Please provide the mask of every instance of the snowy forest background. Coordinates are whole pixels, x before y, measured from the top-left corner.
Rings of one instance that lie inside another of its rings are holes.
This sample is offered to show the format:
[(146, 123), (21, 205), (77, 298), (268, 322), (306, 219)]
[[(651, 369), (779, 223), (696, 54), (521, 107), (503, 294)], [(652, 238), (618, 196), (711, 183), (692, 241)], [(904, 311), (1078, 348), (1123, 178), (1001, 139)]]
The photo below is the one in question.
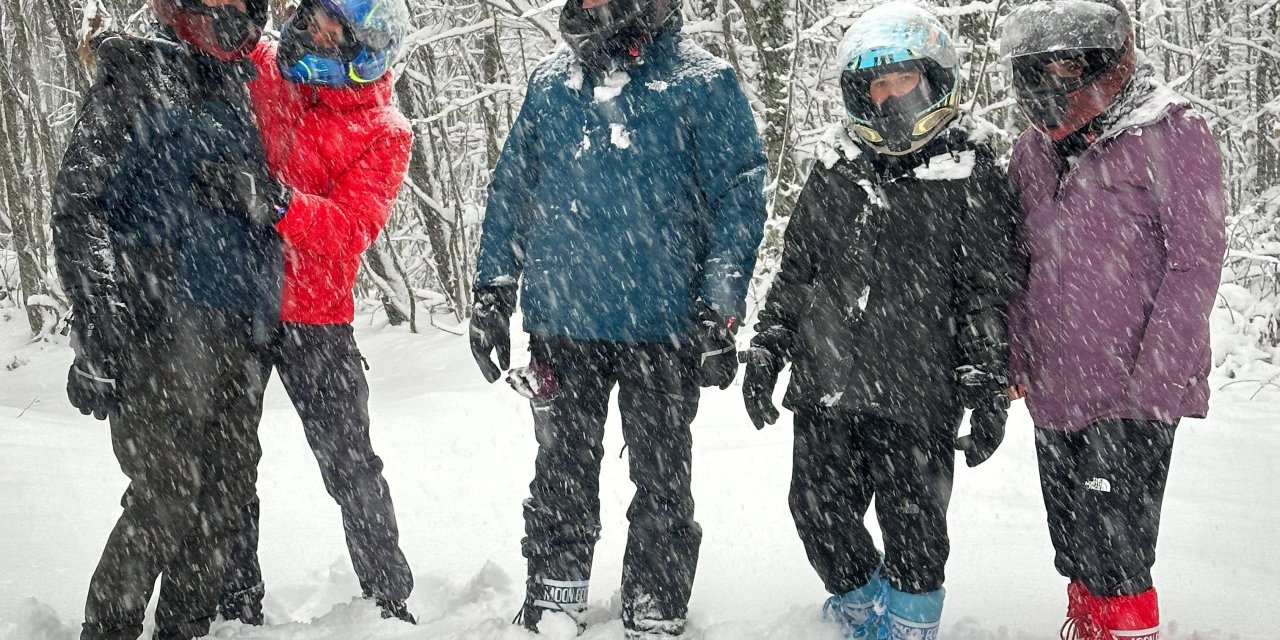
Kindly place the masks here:
[[(413, 120), (417, 136), (410, 172), (389, 225), (365, 259), (357, 294), (367, 307), (383, 307), (391, 321), (413, 331), (430, 324), (453, 325), (465, 319), (487, 182), (534, 65), (560, 44), (556, 24), (561, 0), (409, 0), (416, 28), (401, 59), (396, 92), (401, 109)], [(1280, 0), (1144, 0), (1129, 4), (1137, 26), (1137, 40), (1160, 74), (1209, 120), (1224, 155), (1230, 243), (1215, 323), (1215, 356), (1228, 375), (1248, 363), (1280, 364), (1280, 53)], [(106, 28), (144, 30), (149, 20), (144, 0), (0, 0), (0, 308), (24, 312), (36, 339), (60, 329), (66, 306), (52, 266), (49, 224), (51, 186), (82, 95), (92, 77), (92, 55), (85, 42)], [(684, 0), (685, 35), (731, 63), (745, 83), (765, 140), (769, 161), (768, 203), (772, 212), (752, 297), (760, 297), (777, 262), (785, 222), (812, 161), (830, 144), (844, 118), (833, 61), (839, 38), (852, 19), (877, 2), (869, 0)], [(939, 0), (931, 7), (949, 26), (962, 52), (964, 91), (970, 110), (1010, 132), (1005, 149), (1026, 124), (1007, 93), (1008, 71), (998, 63), (998, 23), (1014, 4), (1009, 0)], [(291, 0), (271, 0), (277, 24)]]

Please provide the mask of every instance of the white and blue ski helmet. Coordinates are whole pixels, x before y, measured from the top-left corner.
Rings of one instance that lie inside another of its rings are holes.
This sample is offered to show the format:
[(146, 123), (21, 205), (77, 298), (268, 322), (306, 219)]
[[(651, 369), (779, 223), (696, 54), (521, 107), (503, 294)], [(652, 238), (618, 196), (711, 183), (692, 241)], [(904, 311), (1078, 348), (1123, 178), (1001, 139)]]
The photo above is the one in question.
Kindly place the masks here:
[[(861, 141), (876, 152), (892, 155), (908, 154), (920, 148), (939, 133), (959, 114), (959, 58), (948, 33), (936, 17), (921, 7), (905, 2), (888, 2), (867, 11), (848, 28), (840, 44), (838, 57), (841, 73), (841, 87), (847, 113), (853, 121), (852, 129)], [(919, 73), (919, 83), (908, 93), (876, 103), (871, 97), (871, 83), (876, 78), (895, 72)]]

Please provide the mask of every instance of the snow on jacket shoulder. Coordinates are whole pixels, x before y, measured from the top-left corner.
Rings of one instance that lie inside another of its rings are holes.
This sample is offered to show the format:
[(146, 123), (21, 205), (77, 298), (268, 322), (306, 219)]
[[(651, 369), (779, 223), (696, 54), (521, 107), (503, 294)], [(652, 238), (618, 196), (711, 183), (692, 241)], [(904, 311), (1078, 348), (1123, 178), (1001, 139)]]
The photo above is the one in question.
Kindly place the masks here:
[(312, 324), (342, 324), (354, 320), (353, 289), (362, 253), (373, 243), (385, 225), (409, 164), (413, 137), (409, 122), (392, 104), (393, 85), (390, 73), (372, 84), (349, 88), (332, 88), (290, 83), (282, 77), (276, 63), (276, 42), (262, 42), (251, 56), (260, 75), (249, 86), (271, 171), (294, 191), (290, 206), (276, 228), (286, 243), (284, 289), (281, 316), (282, 321)]
[(1211, 362), (1208, 317), (1218, 285), (1225, 247), (1221, 158), (1206, 123), (1174, 93), (1163, 88), (1129, 125), (1090, 146), (1060, 180), (1057, 153), (1046, 136), (1035, 130), (1026, 131), (1017, 143), (1009, 170), (1024, 212), (1016, 240), (1023, 264), (1009, 311), (1015, 374), (1028, 384), (1028, 405), (1037, 427), (1076, 431), (1099, 420), (1120, 418), (1171, 421), (1187, 416), (1204, 417), (1209, 393), (1207, 378)]
[(728, 315), (741, 317), (765, 217), (763, 190), (766, 160), (751, 110), (732, 68), (696, 46), (672, 34), (659, 37), (646, 52), (644, 64), (599, 79), (583, 69), (566, 48), (540, 63), (531, 78), (524, 103), (492, 176), (477, 268), (476, 287), (522, 279), (521, 303), (526, 331), (582, 339), (625, 341), (662, 341), (690, 335), (694, 325), (694, 303), (699, 297)]
[(919, 155), (920, 164), (893, 169), (873, 163), (864, 154), (814, 164), (785, 231), (782, 263), (760, 315), (757, 331), (776, 331), (793, 336), (787, 349), (793, 372), (784, 404), (794, 410), (824, 406), (876, 415), (906, 424), (956, 428), (965, 404), (958, 387), (956, 367), (974, 365), (1001, 376), (1006, 367), (1005, 308), (1009, 288), (1008, 257), (1014, 218), (1012, 197), (989, 144), (967, 118), (954, 124)]

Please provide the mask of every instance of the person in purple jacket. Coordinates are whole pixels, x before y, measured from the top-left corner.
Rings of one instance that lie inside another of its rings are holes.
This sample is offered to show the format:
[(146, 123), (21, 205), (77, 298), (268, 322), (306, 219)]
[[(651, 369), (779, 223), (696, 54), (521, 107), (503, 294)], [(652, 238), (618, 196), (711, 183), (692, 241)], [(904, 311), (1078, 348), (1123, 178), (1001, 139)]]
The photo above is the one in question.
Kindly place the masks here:
[(1025, 397), (1035, 425), (1037, 457), (1057, 570), (1070, 580), (1064, 640), (1158, 639), (1159, 607), (1151, 576), (1163, 497), (1176, 427), (1182, 417), (1203, 417), (1208, 409), (1210, 354), (1208, 317), (1216, 292), (1225, 248), (1221, 156), (1207, 126), (1183, 98), (1161, 83), (1135, 46), (1130, 18), (1120, 0), (1047, 0), (1018, 7), (1004, 22), (1001, 45), (1012, 66), (1016, 99), (1034, 126), (1019, 137), (1008, 171), (1023, 211), (1015, 245), (1017, 286), (1009, 305), (1011, 397)]

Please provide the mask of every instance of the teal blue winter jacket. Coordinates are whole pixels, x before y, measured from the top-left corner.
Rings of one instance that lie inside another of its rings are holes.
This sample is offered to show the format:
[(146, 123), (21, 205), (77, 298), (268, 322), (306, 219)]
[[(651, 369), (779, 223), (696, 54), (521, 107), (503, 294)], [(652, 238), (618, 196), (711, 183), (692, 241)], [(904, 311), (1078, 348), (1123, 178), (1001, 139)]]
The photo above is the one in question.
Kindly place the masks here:
[(476, 288), (520, 282), (525, 331), (576, 339), (644, 342), (682, 340), (692, 335), (697, 301), (701, 299), (727, 316), (741, 317), (766, 214), (763, 193), (766, 160), (751, 109), (731, 67), (672, 32), (653, 41), (639, 64), (603, 77), (579, 65), (565, 47), (538, 64), (530, 79), (527, 95), (492, 177), (477, 267)]

